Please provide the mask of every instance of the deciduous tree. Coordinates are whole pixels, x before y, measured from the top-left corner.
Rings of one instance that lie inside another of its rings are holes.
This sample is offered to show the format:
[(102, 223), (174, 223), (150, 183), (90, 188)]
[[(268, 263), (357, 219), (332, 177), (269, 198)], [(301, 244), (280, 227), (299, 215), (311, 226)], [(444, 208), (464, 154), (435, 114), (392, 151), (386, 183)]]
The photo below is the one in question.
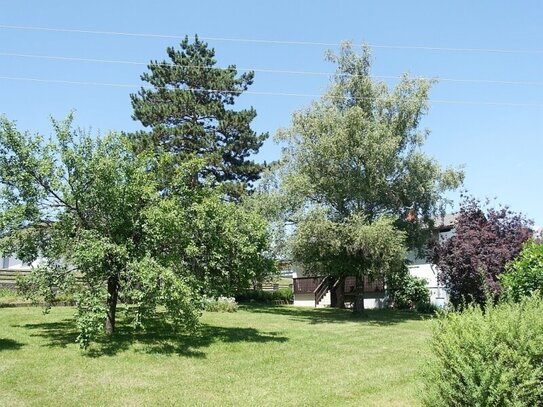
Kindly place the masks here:
[[(255, 277), (273, 266), (265, 256), (267, 248), (266, 225), (262, 218), (247, 212), (241, 206), (223, 201), (218, 191), (204, 184), (194, 188), (189, 182), (202, 163), (190, 160), (171, 166), (172, 155), (142, 152), (136, 154), (129, 138), (113, 133), (101, 139), (71, 130), (69, 116), (64, 122), (54, 122), (55, 135), (50, 140), (17, 131), (14, 124), (4, 119), (0, 120), (0, 217), (1, 249), (28, 263), (43, 259), (22, 285), (30, 297), (38, 297), (50, 303), (60, 290), (74, 293), (77, 306), (77, 323), (80, 330), (79, 340), (84, 346), (104, 327), (107, 334), (114, 332), (118, 301), (128, 305), (127, 311), (135, 326), (143, 325), (148, 318), (158, 316), (156, 307), (164, 307), (167, 319), (176, 325), (191, 328), (196, 326), (200, 310), (200, 295), (232, 295), (237, 289), (248, 287)], [(169, 194), (164, 194), (160, 186), (161, 172), (173, 170), (170, 174)]]
[(491, 207), (485, 208), (481, 202), (471, 196), (465, 196), (456, 218), (454, 233), (451, 237), (444, 240), (435, 241), (431, 250), (431, 259), (438, 267), (440, 271), (438, 278), (449, 288), (451, 301), (455, 304), (473, 301), (481, 304), (485, 302), (487, 295), (498, 296), (501, 292), (501, 286), (498, 277), (504, 270), (506, 264), (518, 255), (522, 248), (525, 241), (531, 236), (530, 223), (523, 215), (513, 212), (506, 207), (496, 209)]
[[(285, 143), (284, 154), (277, 175), (279, 188), (274, 193), (284, 214), (297, 225), (293, 237), (293, 258), (309, 268), (319, 266), (322, 274), (339, 276), (356, 275), (359, 281), (357, 306), (363, 307), (363, 289), (360, 285), (365, 275), (382, 275), (404, 256), (404, 241), (411, 247), (420, 247), (424, 239), (422, 231), (431, 223), (432, 216), (444, 208), (443, 192), (458, 186), (463, 178), (462, 172), (451, 169), (443, 170), (436, 161), (423, 153), (421, 148), (429, 131), (419, 129), (420, 120), (427, 109), (430, 82), (404, 76), (396, 87), (390, 90), (386, 84), (374, 80), (370, 75), (370, 53), (366, 48), (358, 55), (351, 45), (346, 42), (338, 55), (328, 53), (328, 60), (338, 65), (329, 90), (319, 100), (294, 114), (291, 127), (278, 133), (278, 139)], [(283, 203), (292, 204), (286, 208)]]

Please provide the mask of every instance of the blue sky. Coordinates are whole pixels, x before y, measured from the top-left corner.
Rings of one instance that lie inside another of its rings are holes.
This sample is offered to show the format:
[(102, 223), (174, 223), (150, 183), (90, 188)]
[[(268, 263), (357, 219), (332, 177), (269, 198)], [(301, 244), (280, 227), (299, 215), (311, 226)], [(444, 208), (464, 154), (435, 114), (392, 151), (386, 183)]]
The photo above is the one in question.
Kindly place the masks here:
[[(543, 189), (540, 182), (543, 152), (543, 80), (541, 73), (543, 62), (543, 5), (538, 1), (385, 1), (221, 1), (95, 1), (91, 2), (55, 1), (0, 1), (0, 25), (179, 36), (198, 34), (202, 37), (230, 39), (256, 39), (336, 44), (343, 40), (373, 45), (374, 75), (396, 76), (406, 72), (416, 76), (444, 78), (431, 90), (431, 109), (421, 124), (432, 132), (423, 150), (446, 166), (465, 165), (466, 177), (465, 187), (478, 198), (491, 197), (543, 225)], [(130, 92), (136, 92), (144, 65), (35, 58), (20, 55), (47, 56), (140, 62), (165, 58), (165, 47), (179, 43), (177, 39), (151, 36), (105, 35), (85, 33), (0, 28), (0, 112), (17, 121), (20, 128), (50, 134), (49, 116), (62, 117), (71, 110), (76, 110), (76, 125), (97, 131), (120, 130), (129, 131), (140, 127), (131, 118)], [(324, 50), (335, 46), (214, 40), (207, 41), (216, 49), (219, 65), (234, 64), (242, 68), (321, 72), (330, 72), (335, 68), (323, 59)], [(312, 96), (246, 95), (240, 98), (239, 107), (254, 106), (259, 114), (253, 128), (273, 134), (278, 128), (288, 126), (292, 112), (310, 104)], [(316, 95), (323, 92), (330, 83), (326, 75), (265, 73), (258, 71), (251, 91)], [(269, 139), (259, 155), (259, 159), (273, 160), (279, 157), (280, 148)], [(93, 83), (85, 85), (17, 80), (13, 78), (69, 81)], [(103, 86), (96, 83), (104, 83), (127, 86)], [(452, 81), (447, 79), (476, 80), (472, 81)]]

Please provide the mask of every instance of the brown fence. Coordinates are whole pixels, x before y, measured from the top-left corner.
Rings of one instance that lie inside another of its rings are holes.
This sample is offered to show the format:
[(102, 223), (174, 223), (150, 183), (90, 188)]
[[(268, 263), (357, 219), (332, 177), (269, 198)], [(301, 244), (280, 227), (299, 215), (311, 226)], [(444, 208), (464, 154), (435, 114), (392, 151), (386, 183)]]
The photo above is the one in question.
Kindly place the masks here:
[[(323, 281), (324, 277), (300, 277), (293, 279), (294, 294), (306, 294), (313, 293), (318, 286)], [(381, 279), (377, 279), (373, 280), (365, 276), (364, 283), (364, 292), (367, 293), (384, 292), (384, 281)], [(353, 291), (356, 285), (356, 277), (350, 276), (345, 278), (344, 292), (349, 293)]]
[(25, 276), (29, 274), (31, 270), (9, 269), (0, 269), (0, 287), (12, 288), (16, 288), (17, 278), (20, 276)]
[[(365, 276), (364, 281), (364, 293), (384, 292), (384, 280), (380, 279), (371, 279)], [(345, 278), (345, 282), (344, 291), (346, 293), (352, 292), (356, 286), (356, 277), (350, 276)]]
[(275, 291), (281, 289), (283, 289), (292, 288), (292, 284), (286, 284), (272, 283), (268, 283), (266, 284), (262, 284), (261, 289), (261, 290), (266, 291)]
[[(31, 269), (0, 269), (0, 287), (16, 288), (17, 282), (18, 277), (23, 277), (28, 275), (31, 273)], [(75, 277), (75, 281), (79, 283), (84, 283), (84, 274), (77, 272), (73, 272), (73, 276)]]
[(293, 278), (293, 288), (294, 294), (306, 294), (313, 293), (322, 281), (325, 278), (321, 277), (300, 277), (298, 278)]

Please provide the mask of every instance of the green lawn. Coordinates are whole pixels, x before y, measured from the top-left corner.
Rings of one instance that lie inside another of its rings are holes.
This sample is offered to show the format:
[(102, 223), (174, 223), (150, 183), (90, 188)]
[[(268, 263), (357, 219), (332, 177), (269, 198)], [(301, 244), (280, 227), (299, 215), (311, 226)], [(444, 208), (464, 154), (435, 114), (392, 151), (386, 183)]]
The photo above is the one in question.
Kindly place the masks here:
[(296, 308), (290, 306), (260, 307), (242, 307), (237, 313), (206, 313), (202, 319), (203, 326), (199, 335), (190, 337), (156, 327), (146, 332), (133, 335), (121, 325), (114, 340), (100, 342), (84, 353), (74, 342), (76, 334), (72, 317), (74, 308), (58, 307), (45, 316), (38, 307), (0, 308), (0, 406), (71, 406), (92, 405), (147, 406), (164, 405), (330, 406), (359, 405), (402, 406), (417, 405), (420, 391), (419, 370), (424, 363), (427, 350), (431, 322), (409, 312), (383, 311), (369, 312), (365, 318), (355, 320), (348, 310)]

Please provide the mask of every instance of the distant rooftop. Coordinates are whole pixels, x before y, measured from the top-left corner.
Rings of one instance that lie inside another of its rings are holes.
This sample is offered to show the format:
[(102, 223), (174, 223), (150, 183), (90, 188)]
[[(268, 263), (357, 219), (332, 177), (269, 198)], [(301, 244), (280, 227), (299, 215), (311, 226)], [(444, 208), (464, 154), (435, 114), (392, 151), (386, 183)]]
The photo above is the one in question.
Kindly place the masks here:
[(450, 214), (446, 214), (443, 216), (439, 216), (434, 218), (435, 226), (436, 228), (441, 230), (444, 229), (451, 229), (454, 227), (457, 215), (449, 213)]

